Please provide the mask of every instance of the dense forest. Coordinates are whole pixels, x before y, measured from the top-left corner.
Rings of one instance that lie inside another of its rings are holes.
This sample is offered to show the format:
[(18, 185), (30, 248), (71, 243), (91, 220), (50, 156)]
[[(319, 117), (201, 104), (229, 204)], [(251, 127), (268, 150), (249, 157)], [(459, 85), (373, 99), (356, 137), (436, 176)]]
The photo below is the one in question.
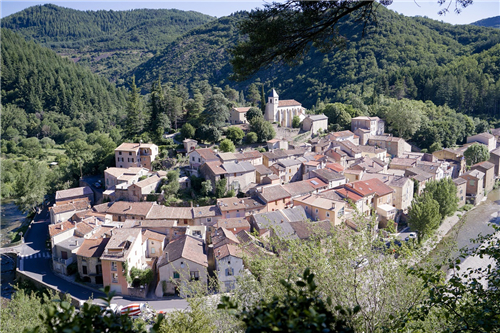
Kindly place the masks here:
[[(378, 23), (363, 36), (362, 27), (357, 22), (347, 21), (342, 24), (341, 32), (349, 41), (342, 52), (337, 50), (328, 54), (313, 50), (307, 55), (305, 60), (294, 67), (281, 66), (262, 71), (252, 80), (236, 84), (230, 80), (231, 70), (229, 49), (239, 38), (237, 26), (246, 13), (239, 13), (205, 24), (175, 41), (160, 54), (149, 60), (134, 71), (139, 85), (146, 87), (160, 75), (168, 82), (188, 83), (194, 80), (207, 79), (210, 83), (222, 86), (227, 84), (239, 90), (256, 80), (265, 84), (266, 91), (273, 86), (283, 98), (294, 98), (310, 109), (319, 101), (347, 101), (350, 94), (369, 97), (374, 93), (382, 93), (391, 97), (430, 100), (441, 106), (455, 98), (455, 92), (463, 92), (471, 97), (466, 101), (456, 100), (453, 106), (472, 115), (495, 114), (497, 110), (498, 89), (495, 85), (499, 78), (496, 64), (499, 49), (490, 49), (500, 42), (500, 31), (468, 25), (455, 26), (423, 18), (411, 18), (400, 15), (381, 7), (378, 13)], [(447, 86), (436, 89), (445, 80)], [(471, 69), (475, 62), (480, 64)], [(478, 95), (476, 91), (481, 91), (483, 95)]]
[[(366, 29), (350, 19), (343, 22), (340, 31), (348, 40), (344, 49), (324, 54), (313, 49), (296, 67), (277, 66), (261, 71), (249, 81), (237, 82), (231, 80), (230, 50), (240, 39), (238, 24), (248, 13), (240, 12), (218, 19), (191, 12), (152, 10), (80, 12), (50, 5), (32, 7), (9, 17), (1, 23), (13, 29), (2, 29), (2, 156), (9, 160), (2, 164), (2, 196), (18, 196), (22, 189), (20, 177), (28, 160), (42, 156), (60, 165), (47, 171), (48, 178), (43, 193), (70, 186), (83, 174), (93, 174), (112, 162), (112, 149), (124, 140), (154, 142), (164, 147), (176, 145), (163, 139), (163, 134), (181, 130), (182, 135), (206, 142), (219, 142), (224, 132), (230, 108), (234, 106), (253, 106), (262, 108), (267, 92), (274, 87), (283, 99), (295, 98), (313, 113), (325, 113), (329, 118), (331, 131), (350, 128), (350, 118), (359, 115), (377, 115), (387, 120), (387, 132), (404, 137), (417, 147), (430, 151), (463, 143), (466, 137), (498, 126), (500, 93), (500, 30), (469, 25), (455, 26), (423, 18), (409, 18), (380, 7), (376, 23)], [(119, 80), (130, 89), (119, 88), (88, 68), (55, 53), (63, 49), (82, 48), (100, 52), (122, 49), (125, 53), (156, 46), (165, 48), (136, 68), (126, 61), (121, 65), (108, 64), (110, 68), (122, 72)], [(251, 143), (265, 140), (273, 135), (273, 130), (259, 119), (243, 141)], [(243, 133), (231, 133), (235, 144), (242, 143)], [(166, 19), (181, 24), (177, 29), (161, 23)], [(196, 27), (164, 46), (191, 26)], [(139, 31), (140, 39), (128, 38)]]
[(496, 28), (500, 28), (500, 16), (494, 16), (496, 17), (492, 17), (484, 19), (471, 23), (473, 25), (487, 27)]
[(148, 9), (141, 9), (126, 11), (81, 11), (48, 4), (31, 7), (2, 19), (1, 27), (13, 30), (34, 41), (55, 51), (62, 56), (68, 56), (74, 61), (91, 67), (94, 72), (101, 74), (114, 82), (123, 74), (156, 54), (157, 50), (161, 50), (178, 37), (197, 26), (213, 20), (214, 18), (197, 12), (161, 9), (154, 10)]

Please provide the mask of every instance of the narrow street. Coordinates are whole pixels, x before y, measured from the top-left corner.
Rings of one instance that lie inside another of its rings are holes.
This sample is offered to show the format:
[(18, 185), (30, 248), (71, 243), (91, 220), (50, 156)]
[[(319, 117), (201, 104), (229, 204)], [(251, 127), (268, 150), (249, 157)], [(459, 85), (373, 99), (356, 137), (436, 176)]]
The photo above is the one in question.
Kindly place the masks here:
[[(83, 301), (90, 299), (96, 299), (105, 295), (102, 292), (85, 287), (79, 284), (70, 282), (53, 273), (50, 267), (51, 258), (50, 253), (45, 244), (48, 236), (48, 226), (50, 222), (47, 210), (44, 210), (41, 214), (37, 215), (31, 226), (32, 230), (29, 233), (20, 251), (19, 267), (24, 273), (49, 285), (56, 289), (69, 294)], [(170, 311), (176, 309), (184, 309), (188, 307), (187, 301), (178, 297), (165, 298), (154, 300), (145, 300), (124, 296), (115, 296), (111, 302), (120, 305), (126, 305), (135, 302), (147, 302), (150, 306), (156, 310)]]

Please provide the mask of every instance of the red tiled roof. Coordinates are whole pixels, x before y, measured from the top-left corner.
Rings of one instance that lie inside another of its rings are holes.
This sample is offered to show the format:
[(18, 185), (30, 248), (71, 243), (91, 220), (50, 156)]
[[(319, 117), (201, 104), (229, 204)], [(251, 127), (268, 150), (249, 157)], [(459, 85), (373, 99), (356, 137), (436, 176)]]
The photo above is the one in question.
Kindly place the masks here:
[(279, 104), (278, 105), (279, 107), (294, 106), (299, 106), (303, 105), (295, 100), (291, 99), (292, 100), (279, 100)]
[(70, 229), (75, 228), (75, 223), (69, 221), (65, 221), (63, 222), (49, 225), (49, 234), (51, 238), (65, 231)]
[(394, 192), (394, 190), (384, 183), (378, 179), (375, 178), (364, 181), (356, 181), (345, 185), (352, 189), (365, 196), (375, 193), (379, 196), (382, 196)]

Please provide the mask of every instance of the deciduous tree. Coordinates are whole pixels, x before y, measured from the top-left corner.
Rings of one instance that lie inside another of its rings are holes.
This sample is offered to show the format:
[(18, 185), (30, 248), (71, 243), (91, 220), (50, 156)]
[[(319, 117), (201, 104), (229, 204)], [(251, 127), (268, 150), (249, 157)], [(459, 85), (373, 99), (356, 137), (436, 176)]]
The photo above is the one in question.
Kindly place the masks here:
[(439, 205), (439, 212), (442, 219), (453, 214), (458, 208), (458, 203), (457, 188), (451, 178), (445, 178), (438, 181), (433, 181), (426, 183), (425, 192), (427, 195), (431, 195), (433, 199), (437, 201)]
[(468, 147), (464, 153), (464, 156), (466, 160), (467, 165), (471, 166), (477, 163), (489, 160), (490, 156), (488, 149), (485, 145), (477, 143), (473, 143), (472, 145)]
[(424, 194), (415, 198), (409, 211), (409, 217), (408, 222), (412, 229), (417, 232), (418, 242), (421, 243), (423, 239), (437, 229), (441, 220), (441, 216), (439, 210), (440, 207), (438, 202), (432, 198), (432, 196), (424, 193)]
[(225, 139), (220, 142), (219, 147), (223, 152), (233, 152), (235, 151), (235, 147), (234, 143), (230, 140), (229, 139)]

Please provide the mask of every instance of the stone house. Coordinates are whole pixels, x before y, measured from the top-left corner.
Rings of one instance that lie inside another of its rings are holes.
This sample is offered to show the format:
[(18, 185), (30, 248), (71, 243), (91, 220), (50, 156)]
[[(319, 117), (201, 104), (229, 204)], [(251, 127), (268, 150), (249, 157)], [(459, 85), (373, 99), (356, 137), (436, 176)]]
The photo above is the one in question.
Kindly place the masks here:
[(319, 114), (321, 115), (308, 115), (303, 119), (302, 124), (302, 129), (305, 131), (310, 131), (314, 135), (320, 132), (321, 131), (327, 131), (328, 129), (328, 117), (323, 114)]
[(260, 188), (256, 194), (259, 199), (266, 204), (266, 211), (273, 211), (286, 208), (290, 205), (291, 197), (290, 193), (285, 190), (281, 185), (272, 185), (268, 186), (264, 186)]
[(466, 180), (462, 178), (455, 178), (457, 179), (453, 179), (453, 181), (457, 189), (458, 205), (458, 209), (466, 204), (466, 196), (467, 180)]
[(467, 201), (475, 205), (479, 204), (484, 196), (484, 184), (483, 186), (485, 174), (478, 170), (471, 170), (459, 176), (467, 181), (466, 190)]
[(489, 162), (493, 163), (495, 166), (495, 173), (494, 171), (495, 178), (500, 178), (500, 148), (499, 148), (492, 150), (490, 153), (490, 157)]
[(82, 244), (76, 253), (78, 269), (80, 276), (84, 282), (88, 282), (94, 284), (103, 285), (102, 264), (100, 258), (102, 255), (109, 240), (109, 238), (99, 238), (97, 239), (84, 239)]
[(105, 184), (104, 182), (105, 189), (110, 189), (120, 184), (125, 184), (130, 185), (138, 182), (140, 177), (148, 174), (149, 170), (145, 168), (139, 167), (124, 168), (108, 167), (104, 172)]
[(190, 169), (196, 170), (197, 169), (202, 165), (209, 162), (219, 162), (219, 158), (218, 158), (213, 150), (209, 148), (198, 148), (200, 149), (196, 149), (188, 154)]
[(116, 166), (120, 168), (143, 167), (151, 171), (152, 169), (152, 163), (156, 158), (159, 153), (158, 146), (154, 144), (138, 143), (123, 143), (115, 149), (115, 158)]
[(134, 294), (133, 288), (131, 288), (126, 278), (129, 273), (131, 268), (135, 267), (139, 269), (144, 269), (148, 268), (142, 246), (142, 238), (141, 229), (135, 228), (126, 229), (120, 228), (112, 230), (112, 234), (100, 258), (101, 262), (104, 286), (109, 286), (111, 291), (115, 291), (117, 294), (126, 295)]
[(476, 142), (486, 145), (488, 147), (488, 151), (492, 152), (491, 151), (497, 148), (497, 140), (495, 136), (491, 134), (487, 133), (481, 133), (476, 135), (467, 137), (467, 143), (471, 143)]
[(473, 165), (472, 167), (471, 165), (471, 170), (478, 170), (484, 173), (483, 186), (484, 189), (486, 193), (490, 192), (493, 188), (495, 183), (495, 165), (492, 163), (488, 161), (484, 161)]
[(389, 154), (393, 157), (399, 157), (403, 156), (405, 152), (411, 152), (411, 147), (404, 139), (396, 137), (388, 136), (371, 136), (368, 141), (368, 145), (375, 146), (379, 148), (386, 149), (388, 154)]
[(49, 212), (51, 224), (55, 224), (61, 222), (69, 220), (72, 216), (78, 213), (84, 212), (91, 208), (91, 205), (88, 198), (84, 198), (80, 199), (73, 200), (56, 202), (53, 206), (49, 208)]
[(188, 235), (184, 235), (172, 241), (166, 246), (164, 255), (160, 258), (157, 265), (158, 269), (158, 282), (155, 293), (158, 298), (168, 294), (176, 294), (185, 295), (186, 290), (183, 288), (189, 288), (191, 284), (197, 284), (205, 289), (207, 285), (207, 273), (208, 261), (204, 243), (202, 239), (196, 238)]
[(231, 109), (229, 122), (234, 125), (239, 124), (246, 124), (249, 122), (246, 118), (246, 113), (249, 111), (250, 107), (235, 107)]
[(295, 207), (299, 206), (303, 207), (307, 215), (313, 220), (317, 220), (321, 221), (326, 220), (330, 221), (332, 226), (338, 225), (342, 223), (345, 212), (345, 208), (346, 202), (343, 200), (334, 200), (315, 194), (310, 194), (294, 199), (294, 205)]
[(271, 166), (283, 160), (287, 160), (289, 157), (287, 153), (283, 150), (275, 150), (272, 152), (266, 152), (262, 153), (263, 159), (263, 165), (264, 165), (269, 168)]
[(65, 190), (56, 191), (55, 198), (56, 203), (62, 202), (73, 201), (80, 199), (87, 199), (90, 204), (94, 204), (94, 194), (91, 188), (87, 186), (82, 187), (72, 188)]
[(237, 277), (241, 275), (244, 269), (242, 250), (237, 246), (233, 244), (226, 244), (214, 249), (214, 254), (216, 262), (216, 267), (217, 275), (220, 286), (222, 292), (227, 292), (234, 289), (237, 281)]
[(351, 131), (354, 132), (359, 129), (368, 130), (371, 136), (380, 136), (384, 134), (385, 128), (385, 121), (378, 117), (374, 117), (360, 116), (351, 119)]

